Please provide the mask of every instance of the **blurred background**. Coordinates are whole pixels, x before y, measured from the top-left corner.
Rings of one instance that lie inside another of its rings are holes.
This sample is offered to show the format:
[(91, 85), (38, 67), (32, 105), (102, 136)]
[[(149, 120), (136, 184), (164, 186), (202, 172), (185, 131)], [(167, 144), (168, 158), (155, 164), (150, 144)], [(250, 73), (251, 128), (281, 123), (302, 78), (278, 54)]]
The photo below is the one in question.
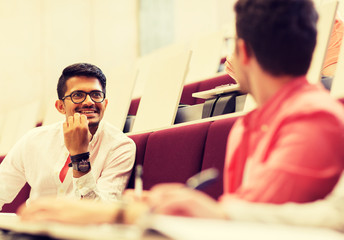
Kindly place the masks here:
[[(78, 62), (89, 62), (101, 67), (110, 82), (114, 74), (115, 69), (123, 67), (130, 69), (139, 57), (146, 55), (157, 49), (174, 43), (185, 42), (219, 31), (224, 31), (228, 35), (233, 35), (233, 5), (236, 0), (107, 0), (0, 0), (0, 52), (1, 56), (0, 65), (0, 110), (4, 111), (38, 99), (43, 103), (52, 97), (56, 98), (56, 84), (62, 70), (68, 65)], [(229, 54), (228, 49), (224, 48), (223, 56)], [(340, 12), (343, 12), (343, 4), (340, 4)]]

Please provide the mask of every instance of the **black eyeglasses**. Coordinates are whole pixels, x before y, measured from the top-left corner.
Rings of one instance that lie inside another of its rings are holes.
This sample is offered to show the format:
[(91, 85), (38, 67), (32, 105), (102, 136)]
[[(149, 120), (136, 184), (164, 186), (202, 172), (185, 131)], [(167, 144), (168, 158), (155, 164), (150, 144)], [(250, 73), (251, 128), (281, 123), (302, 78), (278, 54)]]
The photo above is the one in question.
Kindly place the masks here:
[(75, 91), (70, 94), (71, 95), (64, 96), (61, 100), (65, 101), (65, 98), (70, 97), (72, 102), (76, 104), (78, 104), (84, 102), (88, 94), (94, 103), (99, 103), (103, 102), (105, 98), (105, 94), (104, 92), (95, 90), (95, 91), (88, 92), (82, 91)]

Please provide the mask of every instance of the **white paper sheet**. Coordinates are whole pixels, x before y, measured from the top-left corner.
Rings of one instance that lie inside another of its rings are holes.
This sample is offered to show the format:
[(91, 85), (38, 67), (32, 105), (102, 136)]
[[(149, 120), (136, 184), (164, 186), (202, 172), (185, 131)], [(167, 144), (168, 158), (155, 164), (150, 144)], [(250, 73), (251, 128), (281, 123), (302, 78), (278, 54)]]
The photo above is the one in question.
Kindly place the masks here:
[(224, 239), (229, 240), (258, 240), (262, 239), (267, 240), (344, 240), (344, 234), (329, 229), (309, 228), (299, 227), (284, 225), (268, 224), (248, 222), (227, 221), (219, 220), (199, 219), (179, 217), (163, 216), (155, 216), (152, 221), (152, 228), (173, 239), (184, 240), (204, 240), (213, 239), (220, 240)]

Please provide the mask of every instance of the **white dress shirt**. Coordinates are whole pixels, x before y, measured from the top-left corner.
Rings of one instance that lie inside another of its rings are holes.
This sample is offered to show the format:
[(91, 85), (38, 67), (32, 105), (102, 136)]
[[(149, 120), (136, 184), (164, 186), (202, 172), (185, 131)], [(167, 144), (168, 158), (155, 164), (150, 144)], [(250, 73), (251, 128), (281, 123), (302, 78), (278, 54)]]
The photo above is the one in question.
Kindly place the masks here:
[(69, 153), (64, 144), (64, 139), (62, 122), (33, 129), (17, 142), (0, 165), (0, 210), (5, 203), (10, 203), (15, 197), (27, 181), (31, 188), (30, 196), (27, 203), (42, 196), (68, 196), (79, 199), (82, 198), (99, 199), (107, 201), (116, 200), (121, 195), (127, 184), (135, 159), (135, 143), (122, 132), (113, 126), (103, 121), (101, 121), (97, 131), (89, 145), (91, 171), (85, 175), (79, 178), (73, 178), (72, 171), (70, 167), (62, 184), (59, 177), (61, 170), (65, 164)]

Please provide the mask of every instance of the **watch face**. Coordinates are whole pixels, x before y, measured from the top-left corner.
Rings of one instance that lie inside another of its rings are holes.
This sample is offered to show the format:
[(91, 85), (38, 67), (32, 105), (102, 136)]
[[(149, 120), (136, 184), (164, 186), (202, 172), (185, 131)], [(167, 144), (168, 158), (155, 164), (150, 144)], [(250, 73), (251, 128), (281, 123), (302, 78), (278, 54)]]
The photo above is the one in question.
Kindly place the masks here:
[(87, 172), (90, 168), (90, 162), (86, 160), (83, 160), (79, 162), (78, 165), (78, 170), (82, 172)]

